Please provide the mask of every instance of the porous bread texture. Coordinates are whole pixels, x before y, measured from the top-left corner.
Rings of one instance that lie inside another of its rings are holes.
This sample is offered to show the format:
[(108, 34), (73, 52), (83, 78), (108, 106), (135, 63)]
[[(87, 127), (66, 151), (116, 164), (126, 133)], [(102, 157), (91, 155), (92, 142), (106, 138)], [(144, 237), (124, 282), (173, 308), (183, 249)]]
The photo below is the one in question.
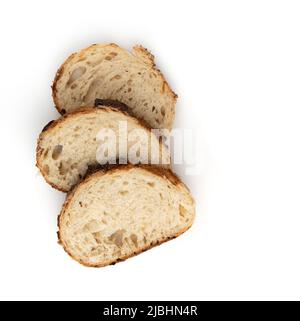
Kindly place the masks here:
[[(53, 122), (46, 126), (39, 137), (37, 147), (37, 165), (46, 181), (55, 188), (65, 192), (68, 191), (84, 177), (89, 167), (112, 161), (127, 160), (132, 163), (150, 163), (156, 161), (159, 165), (170, 168), (170, 154), (168, 149), (145, 125), (135, 118), (130, 116), (126, 112), (110, 107), (104, 106), (100, 108), (84, 108), (70, 113)], [(108, 130), (116, 135), (116, 140), (105, 140), (105, 137), (98, 139), (100, 133), (104, 133)], [(119, 132), (120, 124), (127, 126), (127, 140), (123, 132)], [(119, 133), (120, 135), (120, 149), (119, 146)]]
[(59, 230), (59, 241), (70, 256), (84, 265), (94, 267), (101, 267), (118, 262), (142, 252), (154, 246), (176, 237), (186, 231), (193, 224), (195, 213), (195, 206), (194, 201), (187, 187), (169, 170), (147, 166), (136, 166), (126, 165), (106, 171), (100, 171), (91, 175), (82, 182), (68, 195), (58, 220)]
[(177, 97), (171, 89), (160, 71), (155, 67), (154, 56), (141, 46), (134, 46), (131, 53), (114, 44), (107, 45), (93, 45), (76, 53), (71, 55), (63, 64), (60, 68), (57, 73), (52, 87), (53, 91), (53, 98), (57, 109), (61, 113), (69, 112), (83, 106), (93, 106), (96, 98), (117, 100), (129, 106), (136, 117), (143, 119), (149, 124), (151, 128), (167, 129), (171, 129), (173, 124), (175, 113), (175, 106)]

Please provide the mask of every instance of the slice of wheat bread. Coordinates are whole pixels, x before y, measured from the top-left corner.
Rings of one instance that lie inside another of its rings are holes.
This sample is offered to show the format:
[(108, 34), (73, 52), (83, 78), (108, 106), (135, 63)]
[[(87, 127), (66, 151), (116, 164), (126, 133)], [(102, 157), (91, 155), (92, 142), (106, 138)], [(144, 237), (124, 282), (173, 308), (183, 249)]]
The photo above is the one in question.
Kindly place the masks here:
[(195, 214), (195, 208), (194, 201), (187, 187), (180, 181), (178, 177), (169, 170), (151, 166), (135, 165), (124, 165), (105, 171), (99, 171), (89, 176), (72, 190), (68, 195), (58, 219), (59, 230), (58, 235), (60, 243), (71, 257), (86, 266), (100, 267), (119, 262), (178, 236), (184, 232), (192, 225)]
[(57, 72), (52, 88), (53, 92), (53, 97), (56, 107), (61, 114), (72, 111), (83, 106), (92, 106), (96, 98), (103, 99), (111, 99), (120, 101), (131, 107), (134, 115), (144, 120), (149, 124), (151, 128), (162, 128), (171, 129), (174, 120), (175, 112), (176, 96), (171, 89), (160, 71), (155, 67), (154, 56), (141, 46), (134, 46), (131, 53), (115, 44), (109, 44), (107, 45), (93, 45), (76, 53), (71, 55), (63, 64)]
[[(55, 121), (50, 122), (43, 130), (38, 139), (36, 156), (37, 160), (37, 165), (46, 181), (55, 188), (62, 191), (67, 192), (84, 177), (89, 167), (94, 167), (98, 164), (103, 165), (106, 163), (140, 163), (146, 164), (155, 162), (164, 167), (170, 168), (170, 157), (169, 150), (155, 134), (150, 131), (146, 124), (131, 116), (123, 110), (107, 106), (103, 106), (100, 108), (86, 107), (67, 114)], [(106, 133), (115, 134), (116, 140), (106, 139)]]

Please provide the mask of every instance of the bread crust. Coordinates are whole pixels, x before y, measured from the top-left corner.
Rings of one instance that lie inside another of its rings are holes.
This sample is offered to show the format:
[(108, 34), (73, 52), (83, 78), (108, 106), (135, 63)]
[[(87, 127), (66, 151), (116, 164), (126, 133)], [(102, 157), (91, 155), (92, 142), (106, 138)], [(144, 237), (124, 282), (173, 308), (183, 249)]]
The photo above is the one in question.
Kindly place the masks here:
[(141, 126), (145, 128), (146, 129), (151, 131), (151, 127), (145, 120), (138, 117), (134, 115), (129, 107), (125, 104), (119, 101), (110, 99), (101, 99), (97, 98), (96, 100), (95, 98), (94, 107), (97, 108), (103, 108), (110, 107), (119, 111), (128, 116), (137, 120)]
[[(36, 165), (39, 169), (46, 182), (52, 187), (62, 192), (68, 192), (68, 190), (61, 188), (49, 180), (47, 174), (43, 168), (41, 161), (41, 157), (43, 151), (40, 146), (41, 139), (42, 140), (44, 135), (48, 134), (58, 125), (67, 119), (74, 117), (81, 114), (87, 114), (95, 112), (95, 107), (83, 107), (73, 111), (62, 116), (56, 120), (51, 120), (42, 130), (39, 136), (37, 141), (36, 156)], [(116, 112), (121, 113), (132, 119), (134, 121), (139, 125), (148, 131), (152, 131), (150, 127), (145, 121), (133, 116), (128, 112), (127, 108), (130, 109), (126, 105), (117, 101), (110, 100), (110, 105), (111, 106), (104, 105), (100, 106), (101, 110), (108, 112)], [(159, 143), (161, 148), (164, 143), (160, 139)], [(122, 104), (122, 108), (116, 107), (118, 104)], [(109, 104), (109, 103), (106, 99), (106, 104)], [(117, 165), (111, 165), (114, 166), (119, 166)], [(111, 107), (114, 105), (115, 107)]]
[[(51, 85), (52, 91), (52, 95), (55, 107), (60, 114), (64, 115), (66, 112), (61, 105), (58, 99), (57, 94), (57, 84), (63, 74), (66, 67), (72, 59), (78, 55), (80, 60), (80, 57), (85, 56), (90, 50), (96, 46), (101, 47), (108, 47), (117, 48), (120, 50), (126, 50), (113, 43), (108, 44), (94, 44), (77, 52), (71, 54), (65, 61), (61, 66), (56, 73), (52, 86)], [(162, 86), (161, 91), (162, 93), (169, 92), (172, 98), (174, 106), (175, 106), (178, 96), (171, 88), (167, 81), (159, 69), (156, 67), (154, 55), (150, 53), (150, 51), (140, 45), (135, 45), (132, 49), (134, 55), (144, 61), (146, 60), (151, 67), (154, 72), (156, 72), (162, 81)]]
[(155, 63), (155, 56), (146, 48), (140, 45), (137, 45), (133, 47), (133, 51), (138, 54), (140, 54), (148, 59), (149, 62), (151, 66), (160, 76), (163, 82), (163, 84), (161, 90), (162, 93), (168, 91), (173, 95), (174, 103), (176, 103), (178, 96), (171, 88), (160, 70), (161, 69), (158, 69)]
[[(142, 247), (136, 251), (129, 255), (124, 256), (115, 260), (108, 261), (104, 263), (98, 264), (87, 263), (73, 255), (69, 252), (66, 245), (63, 241), (60, 234), (61, 226), (61, 218), (64, 213), (68, 208), (69, 203), (77, 190), (81, 188), (92, 179), (98, 176), (109, 175), (115, 172), (123, 171), (127, 171), (133, 168), (139, 167), (156, 175), (163, 178), (171, 183), (176, 186), (181, 185), (187, 189), (186, 185), (181, 181), (179, 177), (170, 170), (161, 168), (157, 166), (143, 165), (133, 165), (130, 164), (126, 165), (116, 165), (112, 168), (108, 167), (105, 167), (102, 169), (89, 175), (86, 179), (77, 185), (68, 193), (57, 220), (58, 226), (58, 242), (63, 248), (66, 253), (73, 259), (83, 265), (87, 267), (92, 267), (97, 268), (115, 264), (126, 260), (129, 258), (133, 257), (161, 244), (178, 237), (190, 228), (193, 224), (193, 219), (191, 223), (181, 230), (174, 235), (169, 237), (163, 237), (152, 243), (148, 246)], [(194, 203), (194, 200), (190, 194), (190, 196)]]

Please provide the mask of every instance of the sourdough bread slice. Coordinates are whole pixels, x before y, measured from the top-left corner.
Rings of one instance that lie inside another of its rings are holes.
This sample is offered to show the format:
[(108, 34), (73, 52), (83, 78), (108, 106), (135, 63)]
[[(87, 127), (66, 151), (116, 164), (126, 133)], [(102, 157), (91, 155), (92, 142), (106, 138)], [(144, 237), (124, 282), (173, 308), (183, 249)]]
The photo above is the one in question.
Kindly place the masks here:
[(186, 186), (169, 170), (148, 166), (139, 166), (125, 165), (105, 171), (99, 171), (89, 176), (72, 190), (68, 195), (58, 219), (59, 230), (58, 235), (59, 241), (70, 256), (85, 266), (100, 267), (121, 261), (178, 236), (184, 232), (192, 225), (195, 214), (194, 200)]
[(84, 177), (89, 167), (94, 167), (98, 165), (121, 163), (143, 164), (154, 163), (169, 168), (170, 166), (170, 158), (169, 151), (162, 142), (145, 124), (122, 110), (106, 106), (99, 108), (85, 108), (74, 111), (47, 125), (39, 136), (37, 147), (37, 165), (47, 182), (57, 189), (67, 192)]
[(125, 50), (114, 44), (106, 45), (93, 45), (76, 53), (71, 55), (63, 64), (60, 68), (57, 73), (52, 87), (53, 91), (53, 98), (58, 111), (62, 114), (72, 111), (83, 106), (93, 106), (95, 99), (111, 99), (120, 101), (131, 107), (134, 115), (144, 120), (149, 124), (151, 128), (162, 128), (171, 129), (174, 120), (176, 99), (177, 97), (173, 92), (159, 70), (155, 67), (154, 58), (146, 49), (140, 46), (133, 47), (132, 53)]

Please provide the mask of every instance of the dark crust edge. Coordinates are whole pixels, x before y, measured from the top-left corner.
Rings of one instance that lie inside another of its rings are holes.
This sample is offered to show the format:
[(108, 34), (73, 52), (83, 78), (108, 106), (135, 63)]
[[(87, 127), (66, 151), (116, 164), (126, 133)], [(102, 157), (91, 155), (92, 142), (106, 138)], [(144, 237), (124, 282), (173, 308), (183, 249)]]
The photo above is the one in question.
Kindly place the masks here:
[(119, 111), (128, 116), (135, 119), (139, 122), (139, 124), (145, 128), (150, 131), (152, 130), (151, 126), (143, 119), (138, 117), (134, 115), (130, 107), (127, 105), (117, 100), (96, 98), (94, 103), (94, 107), (97, 108), (105, 108), (109, 107)]
[(89, 178), (92, 178), (92, 176), (99, 174), (103, 175), (107, 173), (111, 174), (115, 171), (124, 170), (130, 170), (138, 167), (146, 170), (157, 176), (166, 178), (175, 186), (182, 185), (190, 192), (188, 187), (184, 184), (177, 174), (176, 174), (170, 169), (161, 167), (156, 165), (138, 164), (132, 165), (134, 164), (112, 164), (102, 165), (98, 164), (94, 166), (89, 166), (86, 174), (82, 182)]
[[(63, 116), (66, 112), (60, 104), (57, 97), (57, 84), (61, 77), (64, 71), (67, 64), (76, 56), (83, 56), (87, 51), (96, 46), (99, 46), (99, 44), (94, 44), (85, 48), (84, 48), (77, 52), (71, 54), (63, 63), (57, 71), (54, 78), (52, 86), (51, 85), (53, 99), (56, 110)], [(169, 84), (160, 70), (156, 67), (154, 55), (147, 49), (141, 45), (137, 45), (132, 48), (135, 50), (143, 52), (149, 59), (152, 62), (151, 66), (154, 71), (156, 71), (161, 78), (163, 82), (163, 87), (166, 87), (170, 93), (173, 99), (174, 109), (175, 107), (178, 96), (171, 88)], [(113, 43), (105, 44), (100, 46), (110, 46), (129, 52), (121, 47)], [(174, 118), (173, 120), (172, 122), (174, 122)]]
[[(48, 179), (48, 176), (43, 169), (40, 163), (40, 159), (42, 154), (42, 149), (41, 151), (40, 143), (46, 133), (54, 128), (61, 123), (67, 119), (78, 115), (79, 114), (84, 114), (95, 113), (99, 108), (103, 111), (108, 112), (116, 112), (121, 113), (130, 118), (137, 123), (142, 127), (148, 131), (151, 131), (151, 128), (145, 121), (133, 116), (129, 114), (126, 105), (117, 101), (110, 100), (117, 106), (117, 104), (122, 104), (123, 108), (118, 108), (110, 106), (106, 106), (102, 105), (101, 107), (84, 107), (77, 109), (62, 116), (56, 120), (50, 121), (42, 130), (39, 136), (37, 141), (36, 154), (36, 165), (40, 171), (46, 182), (53, 188), (65, 193), (69, 191), (60, 187), (53, 183)], [(159, 145), (162, 146), (163, 144), (162, 140), (159, 140)], [(121, 164), (112, 165), (112, 166), (117, 166)], [(171, 167), (171, 164), (168, 165)]]
[(56, 72), (55, 77), (53, 83), (51, 87), (52, 91), (52, 96), (56, 110), (62, 115), (66, 114), (65, 113), (65, 111), (63, 108), (59, 107), (59, 104), (57, 96), (57, 83), (59, 80), (64, 71), (65, 67), (77, 54), (78, 53), (72, 53), (65, 61)]
[(163, 85), (164, 91), (166, 87), (173, 97), (175, 103), (176, 103), (178, 96), (171, 88), (160, 69), (157, 68), (155, 61), (155, 57), (151, 52), (151, 51), (141, 45), (135, 45), (132, 49), (136, 52), (141, 52), (146, 56), (151, 64), (151, 66), (160, 76), (163, 81)]
[(96, 98), (94, 103), (94, 107), (105, 106), (113, 107), (124, 111), (128, 113), (131, 113), (131, 111), (129, 107), (125, 104), (117, 100), (107, 99), (102, 99)]
[[(113, 167), (104, 167), (91, 175), (77, 185), (67, 194), (66, 199), (63, 205), (60, 213), (57, 218), (58, 231), (57, 232), (58, 240), (58, 244), (62, 246), (64, 250), (71, 258), (79, 263), (84, 266), (98, 268), (116, 264), (117, 263), (122, 262), (130, 258), (138, 255), (152, 248), (171, 240), (176, 238), (188, 230), (194, 223), (195, 215), (193, 219), (190, 224), (172, 236), (162, 238), (156, 241), (151, 243), (150, 245), (133, 252), (133, 253), (102, 264), (93, 264), (85, 262), (82, 260), (77, 258), (68, 251), (67, 247), (62, 240), (60, 233), (61, 225), (61, 218), (67, 209), (69, 204), (77, 190), (93, 178), (94, 176), (110, 174), (116, 171), (123, 170), (129, 170), (138, 167), (146, 170), (158, 176), (167, 179), (171, 183), (176, 186), (181, 185), (186, 188), (188, 192), (190, 192), (186, 185), (182, 182), (178, 176), (169, 169), (164, 169), (156, 166), (144, 165), (132, 165), (129, 164), (125, 165), (116, 165)], [(189, 196), (193, 199), (192, 195)], [(172, 180), (169, 178), (172, 177)]]

